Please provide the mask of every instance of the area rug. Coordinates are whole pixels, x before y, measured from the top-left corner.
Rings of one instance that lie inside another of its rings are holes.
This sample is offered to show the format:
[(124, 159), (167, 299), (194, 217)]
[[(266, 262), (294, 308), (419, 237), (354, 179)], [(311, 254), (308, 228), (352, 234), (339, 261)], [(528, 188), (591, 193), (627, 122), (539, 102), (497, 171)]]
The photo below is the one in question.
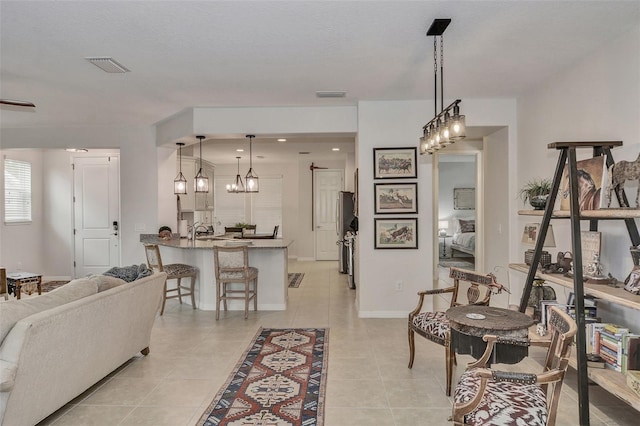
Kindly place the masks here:
[(288, 287), (291, 288), (298, 288), (300, 285), (303, 279), (305, 274), (303, 273), (289, 273), (288, 276)]
[(70, 281), (66, 280), (64, 281), (55, 281), (43, 282), (41, 286), (42, 290), (43, 293), (51, 291), (69, 282)]
[(443, 258), (439, 259), (439, 265), (443, 267), (455, 267), (467, 269), (474, 269), (475, 267), (474, 263), (473, 263), (466, 261), (458, 260), (442, 259)]
[(225, 383), (196, 425), (202, 426), (225, 425), (265, 425), (320, 426), (324, 424), (324, 404), (326, 383), (328, 348), (328, 329), (318, 328), (290, 329), (279, 329), (261, 328)]

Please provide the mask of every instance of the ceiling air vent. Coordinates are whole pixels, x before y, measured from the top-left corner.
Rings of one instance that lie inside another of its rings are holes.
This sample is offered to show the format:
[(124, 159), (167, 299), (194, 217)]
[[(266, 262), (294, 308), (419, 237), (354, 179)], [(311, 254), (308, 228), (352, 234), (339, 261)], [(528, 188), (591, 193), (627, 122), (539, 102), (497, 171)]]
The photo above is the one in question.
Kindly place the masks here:
[(110, 57), (86, 57), (85, 59), (96, 66), (108, 73), (124, 73), (131, 71)]
[(316, 91), (316, 97), (319, 98), (342, 98), (346, 96), (346, 91)]
[(311, 153), (307, 151), (306, 151), (301, 151), (297, 154), (302, 155), (307, 155)]

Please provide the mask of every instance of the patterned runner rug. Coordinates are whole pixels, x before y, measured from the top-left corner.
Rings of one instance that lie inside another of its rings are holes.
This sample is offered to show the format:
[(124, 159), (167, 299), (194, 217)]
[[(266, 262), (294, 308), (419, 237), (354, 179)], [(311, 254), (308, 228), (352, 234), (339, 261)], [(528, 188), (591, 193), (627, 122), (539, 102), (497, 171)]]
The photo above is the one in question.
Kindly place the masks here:
[(238, 425), (321, 426), (324, 422), (324, 403), (326, 383), (328, 347), (328, 329), (316, 328), (294, 329), (276, 329), (260, 328), (253, 342), (245, 352), (224, 385), (215, 397), (198, 422), (198, 426)]
[(305, 274), (303, 273), (289, 273), (288, 276), (288, 287), (291, 288), (298, 288), (300, 285), (303, 279)]

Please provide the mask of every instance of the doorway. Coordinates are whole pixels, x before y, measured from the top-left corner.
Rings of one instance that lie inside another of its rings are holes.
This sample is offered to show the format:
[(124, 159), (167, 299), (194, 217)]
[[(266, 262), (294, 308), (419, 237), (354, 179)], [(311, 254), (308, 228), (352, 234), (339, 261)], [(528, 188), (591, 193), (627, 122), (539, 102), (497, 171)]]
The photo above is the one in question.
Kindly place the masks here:
[(434, 246), (438, 248), (435, 258), (435, 270), (439, 268), (460, 267), (466, 269), (474, 270), (482, 266), (481, 251), (482, 212), (481, 205), (482, 194), (481, 179), (481, 156), (479, 151), (452, 151), (445, 154), (436, 154), (434, 160), (437, 165), (434, 170), (437, 176), (434, 180), (437, 184), (434, 218), (437, 218)]
[(338, 192), (344, 189), (344, 170), (330, 169), (321, 170), (315, 169), (313, 173), (314, 184), (313, 205), (314, 212), (315, 256), (316, 260), (339, 260), (339, 246), (335, 243), (342, 238), (337, 231), (337, 224)]
[(73, 162), (73, 201), (74, 245), (74, 277), (81, 277), (90, 274), (100, 274), (112, 267), (120, 265), (120, 220), (119, 157), (113, 155), (97, 157), (74, 157)]

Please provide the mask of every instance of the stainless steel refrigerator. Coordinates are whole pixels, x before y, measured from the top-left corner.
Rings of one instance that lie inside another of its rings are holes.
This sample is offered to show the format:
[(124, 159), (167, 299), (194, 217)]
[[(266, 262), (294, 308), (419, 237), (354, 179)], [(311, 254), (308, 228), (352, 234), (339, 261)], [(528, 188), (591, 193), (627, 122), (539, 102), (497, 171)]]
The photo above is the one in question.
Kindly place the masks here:
[(339, 254), (339, 271), (342, 273), (349, 273), (349, 253), (348, 248), (345, 244), (344, 236), (349, 229), (354, 217), (354, 192), (341, 191), (338, 193), (337, 212), (337, 218), (336, 223), (337, 227), (336, 231), (338, 235)]

